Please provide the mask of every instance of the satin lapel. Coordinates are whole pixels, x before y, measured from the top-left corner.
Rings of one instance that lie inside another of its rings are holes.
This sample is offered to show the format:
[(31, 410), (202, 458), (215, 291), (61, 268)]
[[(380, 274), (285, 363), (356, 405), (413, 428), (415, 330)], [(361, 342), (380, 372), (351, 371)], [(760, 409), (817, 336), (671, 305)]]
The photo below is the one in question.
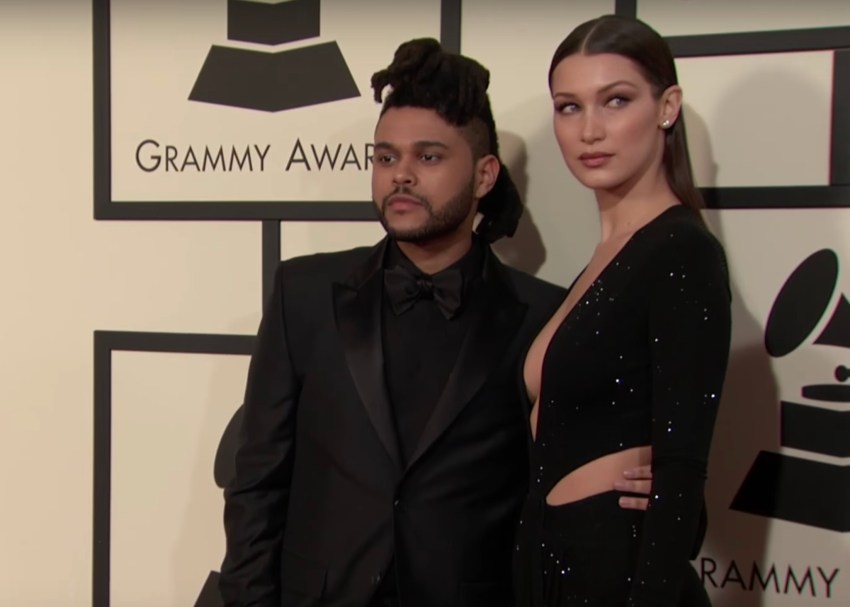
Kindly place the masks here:
[(385, 383), (381, 321), (381, 309), (383, 293), (381, 266), (385, 244), (384, 240), (373, 252), (366, 264), (344, 283), (333, 284), (333, 295), (337, 327), (343, 346), (349, 369), (358, 393), (381, 442), (398, 470), (403, 469), (398, 440)]
[(490, 375), (502, 361), (525, 316), (527, 306), (518, 300), (504, 268), (488, 249), (485, 259), (485, 268), (482, 276), (483, 282), (474, 303), (474, 317), (458, 354), (457, 360), (433, 413), (421, 435), (417, 448), (408, 465), (412, 466), (443, 433), (482, 387)]

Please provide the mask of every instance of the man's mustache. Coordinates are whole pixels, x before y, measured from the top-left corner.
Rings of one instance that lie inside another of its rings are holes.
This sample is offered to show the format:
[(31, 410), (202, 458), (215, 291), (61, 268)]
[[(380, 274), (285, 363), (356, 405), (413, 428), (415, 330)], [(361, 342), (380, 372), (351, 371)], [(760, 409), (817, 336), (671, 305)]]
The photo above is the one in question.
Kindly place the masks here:
[(427, 208), (430, 208), (430, 204), (427, 198), (417, 194), (405, 186), (398, 187), (392, 192), (385, 197), (382, 201), (382, 209), (386, 210), (390, 200), (395, 196), (403, 195), (414, 199)]

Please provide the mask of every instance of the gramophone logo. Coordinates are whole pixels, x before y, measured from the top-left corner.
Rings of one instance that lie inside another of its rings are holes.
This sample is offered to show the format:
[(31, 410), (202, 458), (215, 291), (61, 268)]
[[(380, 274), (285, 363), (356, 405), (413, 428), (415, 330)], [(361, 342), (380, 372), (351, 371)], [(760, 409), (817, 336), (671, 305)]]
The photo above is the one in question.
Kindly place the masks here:
[[(763, 451), (758, 456), (732, 503), (731, 509), (841, 532), (850, 531), (850, 466)], [(837, 256), (832, 250), (824, 249), (811, 255), (797, 267), (782, 287), (769, 314), (765, 336), (766, 349), (773, 358), (785, 356), (805, 343), (823, 318), (832, 310), (829, 320), (812, 343), (812, 347), (831, 346), (850, 349), (850, 304), (845, 294), (836, 291), (839, 265)], [(833, 372), (835, 383), (802, 386), (799, 402), (781, 401), (781, 445), (805, 452), (841, 458), (850, 457), (850, 385), (846, 384), (850, 374), (847, 366), (838, 363)]]
[[(361, 96), (336, 41), (275, 51), (246, 49), (213, 45), (210, 50), (189, 96), (190, 100), (235, 107), (274, 112)], [(227, 0), (228, 39), (274, 46), (318, 37), (320, 33), (320, 0)]]

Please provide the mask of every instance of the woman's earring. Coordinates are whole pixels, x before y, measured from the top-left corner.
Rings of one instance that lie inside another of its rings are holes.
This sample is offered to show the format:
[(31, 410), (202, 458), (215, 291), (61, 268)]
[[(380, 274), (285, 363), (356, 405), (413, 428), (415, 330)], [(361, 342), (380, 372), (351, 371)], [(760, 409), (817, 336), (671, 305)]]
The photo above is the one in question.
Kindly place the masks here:
[(662, 129), (666, 129), (670, 127), (671, 123), (669, 119), (665, 119), (660, 125)]

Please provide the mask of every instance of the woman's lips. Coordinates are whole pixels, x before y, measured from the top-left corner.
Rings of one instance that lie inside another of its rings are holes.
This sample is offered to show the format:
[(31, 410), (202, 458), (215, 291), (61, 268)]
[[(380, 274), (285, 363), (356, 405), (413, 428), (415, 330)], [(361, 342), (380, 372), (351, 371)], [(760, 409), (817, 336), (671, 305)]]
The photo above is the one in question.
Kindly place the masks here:
[(596, 168), (604, 166), (613, 156), (613, 154), (598, 152), (591, 153), (584, 153), (579, 156), (579, 160), (588, 168)]

